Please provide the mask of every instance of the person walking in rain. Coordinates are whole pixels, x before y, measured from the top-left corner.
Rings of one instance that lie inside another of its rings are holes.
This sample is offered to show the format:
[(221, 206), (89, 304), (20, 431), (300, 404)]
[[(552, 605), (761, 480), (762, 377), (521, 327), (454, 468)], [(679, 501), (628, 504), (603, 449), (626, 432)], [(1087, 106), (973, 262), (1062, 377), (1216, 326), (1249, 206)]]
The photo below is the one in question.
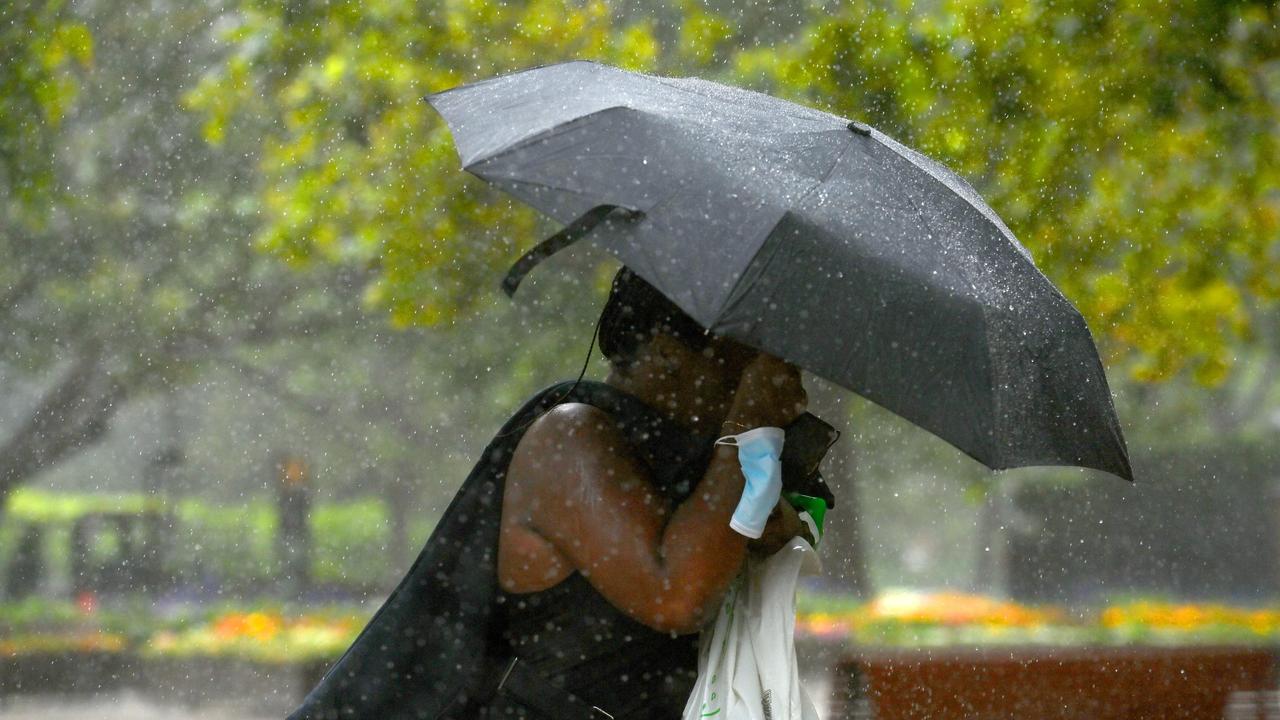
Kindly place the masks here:
[(808, 529), (787, 502), (766, 495), (768, 522), (755, 540), (730, 526), (744, 505), (745, 478), (736, 447), (715, 440), (761, 427), (783, 428), (805, 411), (806, 397), (797, 367), (732, 340), (711, 334), (625, 266), (616, 276), (599, 325), (600, 345), (612, 368), (605, 382), (560, 383), (539, 393), (506, 423), (460, 490), (412, 569), (354, 644), (291, 718), (432, 718), (519, 717), (679, 718), (697, 676), (698, 629), (714, 616), (727, 589), (750, 552), (769, 554)]

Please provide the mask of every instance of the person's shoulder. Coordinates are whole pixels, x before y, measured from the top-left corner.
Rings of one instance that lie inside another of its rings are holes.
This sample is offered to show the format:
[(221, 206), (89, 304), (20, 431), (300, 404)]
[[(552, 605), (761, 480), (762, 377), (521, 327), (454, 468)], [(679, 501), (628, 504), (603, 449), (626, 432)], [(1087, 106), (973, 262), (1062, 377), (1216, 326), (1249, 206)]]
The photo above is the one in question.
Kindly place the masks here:
[(556, 405), (548, 410), (533, 422), (526, 433), (526, 437), (533, 436), (533, 440), (575, 438), (582, 439), (612, 437), (619, 433), (614, 418), (606, 411), (592, 404), (579, 402), (567, 402)]
[(516, 474), (555, 477), (557, 484), (567, 476), (580, 476), (584, 467), (604, 468), (615, 470), (638, 462), (638, 456), (615, 417), (606, 410), (587, 403), (570, 402), (559, 404), (545, 412), (532, 423), (517, 446), (512, 461)]

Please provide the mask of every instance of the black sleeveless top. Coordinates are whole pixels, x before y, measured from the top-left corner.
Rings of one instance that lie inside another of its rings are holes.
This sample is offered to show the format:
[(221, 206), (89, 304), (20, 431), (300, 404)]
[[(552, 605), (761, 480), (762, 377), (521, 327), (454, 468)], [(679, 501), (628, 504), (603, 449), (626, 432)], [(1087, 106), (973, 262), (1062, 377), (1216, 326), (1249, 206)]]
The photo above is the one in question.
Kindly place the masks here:
[(583, 381), (569, 392), (572, 382), (559, 383), (539, 392), (507, 421), (459, 490), (412, 568), (351, 647), (289, 719), (335, 718), (425, 718), (429, 720), (537, 717), (508, 696), (491, 694), (495, 678), (512, 655), (557, 686), (623, 720), (674, 720), (680, 717), (696, 677), (698, 636), (662, 634), (628, 617), (605, 599), (576, 571), (552, 588), (532, 593), (506, 593), (496, 583), (496, 564), (503, 481), (510, 456), (531, 421), (555, 402), (586, 402), (611, 414), (639, 457), (647, 464), (656, 489), (677, 504), (685, 499), (700, 480), (710, 460), (714, 438), (696, 437), (639, 399), (602, 382)]
[[(533, 666), (548, 683), (608, 712), (619, 720), (679, 720), (697, 676), (698, 635), (669, 636), (655, 631), (621, 614), (577, 571), (552, 588), (525, 596), (507, 595), (507, 634), (514, 655)], [(488, 718), (531, 717), (519, 702), (503, 695), (493, 698), (486, 708)]]

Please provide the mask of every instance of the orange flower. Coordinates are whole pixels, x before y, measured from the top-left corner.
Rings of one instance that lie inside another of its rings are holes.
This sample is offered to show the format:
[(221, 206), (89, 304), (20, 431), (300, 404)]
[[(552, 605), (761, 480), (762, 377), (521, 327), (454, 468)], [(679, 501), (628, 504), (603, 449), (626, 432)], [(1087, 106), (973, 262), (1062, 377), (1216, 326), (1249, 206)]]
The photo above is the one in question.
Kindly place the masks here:
[(245, 635), (258, 640), (269, 640), (280, 631), (282, 624), (281, 618), (264, 613), (256, 612), (248, 615), (245, 619)]
[(262, 612), (254, 612), (249, 614), (234, 613), (223, 615), (216, 619), (213, 626), (214, 634), (220, 638), (228, 640), (244, 637), (263, 641), (270, 640), (282, 629), (283, 621), (279, 616)]

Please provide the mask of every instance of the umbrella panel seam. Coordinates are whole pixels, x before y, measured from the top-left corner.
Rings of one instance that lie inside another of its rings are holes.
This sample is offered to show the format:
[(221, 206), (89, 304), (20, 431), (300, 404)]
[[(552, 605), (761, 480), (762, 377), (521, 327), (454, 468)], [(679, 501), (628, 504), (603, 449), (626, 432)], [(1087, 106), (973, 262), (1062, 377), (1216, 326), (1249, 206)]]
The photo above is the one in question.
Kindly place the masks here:
[[(765, 237), (751, 259), (746, 265), (741, 276), (734, 286), (713, 323), (713, 329), (719, 326), (722, 320), (733, 312), (748, 296), (751, 290), (756, 287), (755, 283), (762, 276), (772, 263), (782, 244), (778, 231), (784, 219), (791, 211), (783, 211), (774, 223), (773, 228)], [(766, 302), (771, 299), (777, 286), (764, 298)], [(754, 329), (758, 320), (747, 329)]]

